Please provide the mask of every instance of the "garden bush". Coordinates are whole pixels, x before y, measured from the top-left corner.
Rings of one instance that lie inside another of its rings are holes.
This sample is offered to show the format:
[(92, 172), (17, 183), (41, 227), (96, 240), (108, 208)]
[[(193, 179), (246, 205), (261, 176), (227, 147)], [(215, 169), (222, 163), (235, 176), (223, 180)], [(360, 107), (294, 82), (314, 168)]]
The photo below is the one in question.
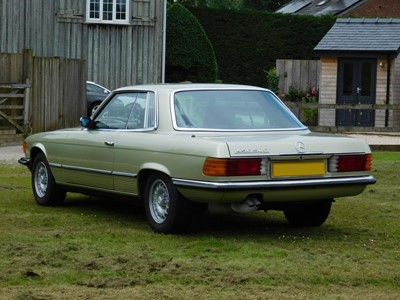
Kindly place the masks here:
[(166, 82), (178, 82), (182, 81), (201, 82), (215, 82), (217, 78), (217, 64), (213, 48), (205, 32), (196, 18), (183, 6), (176, 3), (168, 7), (167, 16), (168, 23), (167, 30), (167, 43), (166, 66)]

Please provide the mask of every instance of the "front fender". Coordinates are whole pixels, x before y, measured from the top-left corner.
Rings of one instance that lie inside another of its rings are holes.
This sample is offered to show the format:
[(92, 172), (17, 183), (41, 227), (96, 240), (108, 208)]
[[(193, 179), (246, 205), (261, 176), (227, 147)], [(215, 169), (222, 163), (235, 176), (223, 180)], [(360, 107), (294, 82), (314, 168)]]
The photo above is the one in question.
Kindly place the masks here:
[(44, 145), (40, 143), (36, 143), (32, 145), (27, 153), (29, 154), (29, 158), (28, 155), (26, 158), (30, 160), (32, 164), (37, 154), (41, 152), (45, 155), (47, 160), (48, 160), (48, 155), (46, 149)]

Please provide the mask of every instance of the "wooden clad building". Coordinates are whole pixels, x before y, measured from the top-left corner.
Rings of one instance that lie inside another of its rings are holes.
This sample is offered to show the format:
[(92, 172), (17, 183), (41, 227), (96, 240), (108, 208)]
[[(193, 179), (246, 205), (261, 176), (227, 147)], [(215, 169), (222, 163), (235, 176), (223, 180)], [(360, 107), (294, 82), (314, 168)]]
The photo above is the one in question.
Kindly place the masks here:
[(380, 109), (376, 105), (400, 105), (400, 19), (361, 19), (347, 18), (339, 19), (314, 49), (316, 55), (320, 57), (321, 66), (320, 79), (320, 96), (319, 103), (324, 104), (357, 105), (362, 104), (371, 105), (378, 109), (324, 109), (320, 109), (319, 126), (384, 127), (398, 128), (400, 124), (400, 114), (398, 109)]
[(21, 53), (23, 49), (33, 49), (33, 55), (39, 57), (60, 57), (87, 60), (87, 79), (97, 82), (111, 89), (126, 85), (146, 83), (159, 83), (163, 81), (165, 33), (165, 20), (166, 0), (11, 0), (0, 0), (0, 19), (2, 20), (0, 30), (0, 53)]

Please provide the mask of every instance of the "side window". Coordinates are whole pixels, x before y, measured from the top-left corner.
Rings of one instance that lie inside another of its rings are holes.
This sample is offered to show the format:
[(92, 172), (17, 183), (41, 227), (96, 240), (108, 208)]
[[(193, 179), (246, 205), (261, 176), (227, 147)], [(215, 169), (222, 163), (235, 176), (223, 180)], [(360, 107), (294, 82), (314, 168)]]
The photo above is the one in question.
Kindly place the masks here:
[(127, 125), (127, 129), (150, 129), (155, 127), (156, 116), (155, 97), (154, 93), (148, 92), (143, 93), (139, 93), (135, 103), (133, 104), (132, 108)]
[(129, 119), (135, 103), (137, 100), (139, 93), (120, 93), (122, 94), (117, 94), (113, 97), (96, 117), (94, 121), (97, 122), (97, 127), (101, 129), (126, 129), (127, 125)]
[(129, 24), (129, 0), (87, 0), (86, 8), (86, 21), (94, 23)]
[(99, 113), (94, 120), (98, 129), (122, 129), (120, 130), (129, 129), (152, 129), (156, 127), (156, 109), (155, 94), (151, 92), (133, 92), (129, 93), (121, 93), (114, 95), (103, 109)]
[(139, 93), (137, 97), (135, 102), (132, 105), (127, 125), (127, 129), (143, 129), (145, 126), (144, 122), (146, 106), (147, 98), (147, 93)]

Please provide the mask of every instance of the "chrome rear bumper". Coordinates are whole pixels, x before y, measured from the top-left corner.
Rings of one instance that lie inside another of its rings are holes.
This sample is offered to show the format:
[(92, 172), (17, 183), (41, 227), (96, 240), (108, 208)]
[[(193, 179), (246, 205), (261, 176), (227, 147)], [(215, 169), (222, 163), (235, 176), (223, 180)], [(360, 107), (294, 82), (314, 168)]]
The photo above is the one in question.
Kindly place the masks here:
[(248, 182), (220, 182), (202, 181), (192, 180), (173, 178), (172, 181), (175, 186), (199, 188), (218, 190), (253, 189), (263, 189), (286, 188), (311, 187), (332, 186), (355, 185), (365, 185), (374, 184), (377, 180), (372, 176), (360, 176), (358, 177), (330, 178), (285, 180), (254, 181)]

